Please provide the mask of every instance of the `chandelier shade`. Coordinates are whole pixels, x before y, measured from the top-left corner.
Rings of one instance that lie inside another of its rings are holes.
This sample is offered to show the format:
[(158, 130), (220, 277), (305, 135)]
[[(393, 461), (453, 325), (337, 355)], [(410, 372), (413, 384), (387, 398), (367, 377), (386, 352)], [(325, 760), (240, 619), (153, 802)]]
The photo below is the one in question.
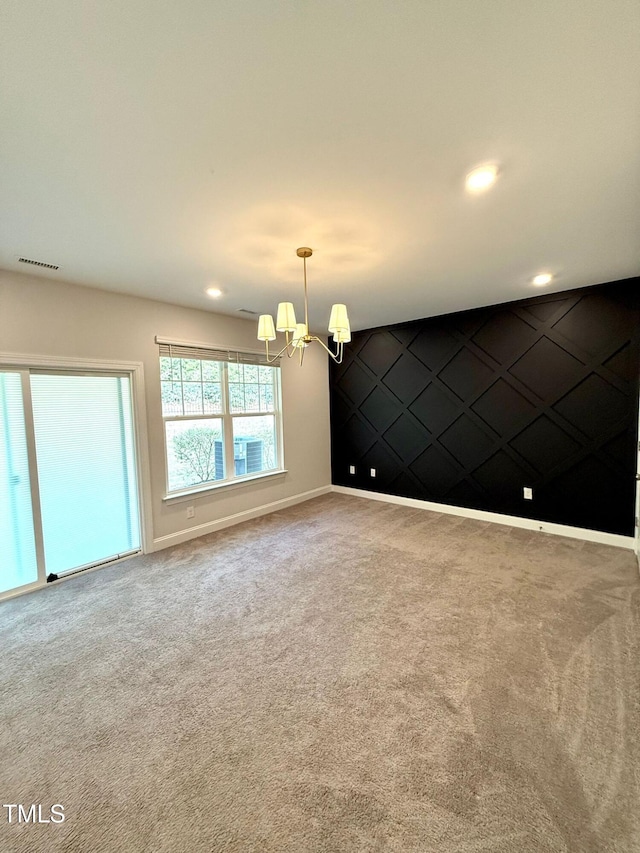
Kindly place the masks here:
[(293, 346), (297, 348), (302, 348), (308, 346), (308, 342), (304, 339), (308, 336), (307, 326), (303, 323), (298, 323), (296, 329), (293, 333)]
[(343, 304), (333, 304), (331, 311), (330, 318), (328, 327), (328, 331), (332, 333), (341, 332), (349, 330), (349, 324), (346, 306)]
[(276, 326), (277, 331), (283, 332), (293, 332), (296, 330), (297, 324), (294, 307), (291, 302), (282, 302), (278, 304)]
[(271, 341), (277, 338), (272, 316), (270, 315), (260, 315), (259, 319), (257, 336), (260, 341)]
[[(303, 360), (304, 350), (313, 342), (319, 342), (332, 359), (339, 364), (343, 361), (344, 344), (351, 342), (351, 330), (346, 305), (341, 303), (332, 304), (328, 329), (333, 336), (333, 340), (336, 345), (335, 351), (326, 346), (322, 339), (309, 333), (306, 261), (313, 253), (309, 247), (297, 248), (297, 256), (303, 259), (304, 283), (304, 322), (297, 322), (293, 302), (282, 302), (278, 304), (275, 325), (272, 315), (264, 314), (259, 316), (257, 338), (265, 342), (267, 362), (272, 362), (281, 357), (285, 352), (290, 359), (298, 350), (301, 364)], [(285, 346), (270, 359), (269, 352), (269, 342), (277, 339), (276, 331), (285, 333)]]
[(333, 334), (333, 340), (337, 343), (347, 343), (351, 341), (351, 335), (350, 328), (346, 330), (339, 330)]

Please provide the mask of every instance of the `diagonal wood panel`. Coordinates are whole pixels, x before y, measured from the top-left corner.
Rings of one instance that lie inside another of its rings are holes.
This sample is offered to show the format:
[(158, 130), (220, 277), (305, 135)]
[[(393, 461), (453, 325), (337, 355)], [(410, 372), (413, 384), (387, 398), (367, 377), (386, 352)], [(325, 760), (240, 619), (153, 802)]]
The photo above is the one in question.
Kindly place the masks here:
[[(633, 535), (637, 428), (640, 307), (637, 278), (379, 329), (357, 332), (341, 366), (331, 365), (333, 483), (629, 535)], [(534, 501), (524, 501), (523, 486), (534, 489)], [(371, 467), (378, 469), (375, 480), (368, 475)], [(356, 475), (349, 475), (349, 465), (356, 465)]]

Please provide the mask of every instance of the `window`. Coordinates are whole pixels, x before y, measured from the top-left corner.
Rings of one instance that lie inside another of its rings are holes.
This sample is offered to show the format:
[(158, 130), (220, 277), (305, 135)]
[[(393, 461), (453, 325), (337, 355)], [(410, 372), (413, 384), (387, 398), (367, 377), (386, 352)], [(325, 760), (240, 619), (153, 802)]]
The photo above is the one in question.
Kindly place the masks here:
[(167, 469), (167, 491), (169, 495), (230, 481), (247, 479), (262, 473), (282, 470), (280, 395), (280, 367), (257, 363), (260, 357), (237, 353), (234, 358), (229, 354), (197, 348), (160, 344), (160, 366), (162, 409), (164, 423)]

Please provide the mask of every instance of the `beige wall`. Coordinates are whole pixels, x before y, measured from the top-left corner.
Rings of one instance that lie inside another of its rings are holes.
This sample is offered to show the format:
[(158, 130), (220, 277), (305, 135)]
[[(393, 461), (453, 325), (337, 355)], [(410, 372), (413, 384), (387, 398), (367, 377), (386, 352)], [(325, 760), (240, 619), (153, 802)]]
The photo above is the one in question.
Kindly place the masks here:
[(258, 349), (255, 322), (41, 278), (0, 270), (0, 353), (10, 353), (143, 363), (151, 486), (149, 500), (153, 539), (160, 544), (157, 540), (243, 512), (330, 485), (330, 450), (328, 368), (327, 359), (319, 345), (308, 348), (302, 369), (295, 360), (283, 359), (282, 384), (286, 475), (191, 497), (188, 503), (195, 507), (196, 518), (187, 522), (185, 501), (162, 501), (165, 490), (165, 469), (159, 386), (159, 360), (155, 336), (239, 348)]

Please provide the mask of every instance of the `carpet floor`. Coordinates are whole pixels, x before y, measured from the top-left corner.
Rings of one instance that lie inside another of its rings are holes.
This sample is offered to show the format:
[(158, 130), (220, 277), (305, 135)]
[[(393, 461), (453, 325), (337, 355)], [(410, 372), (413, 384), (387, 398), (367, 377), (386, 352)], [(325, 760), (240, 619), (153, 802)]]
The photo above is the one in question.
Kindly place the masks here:
[(637, 853), (640, 847), (640, 580), (631, 551), (341, 495), (330, 495), (151, 555), (134, 558), (0, 605), (1, 670), (0, 803), (42, 806), (43, 821), (54, 803), (64, 806), (64, 823), (18, 823), (16, 810), (0, 809), (0, 849), (5, 853), (109, 853), (115, 851), (162, 853), (335, 853), (378, 851), (458, 853)]

